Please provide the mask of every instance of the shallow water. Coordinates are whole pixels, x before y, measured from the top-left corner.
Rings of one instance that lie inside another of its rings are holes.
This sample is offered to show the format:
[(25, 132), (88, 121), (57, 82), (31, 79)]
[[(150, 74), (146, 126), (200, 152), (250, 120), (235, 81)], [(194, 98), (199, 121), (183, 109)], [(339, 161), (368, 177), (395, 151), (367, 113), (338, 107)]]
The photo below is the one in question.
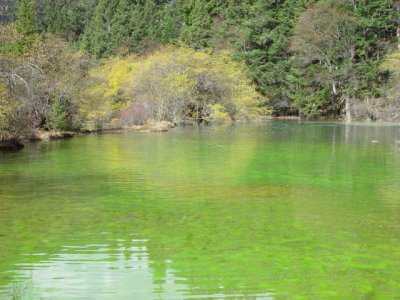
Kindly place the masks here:
[(308, 123), (271, 121), (263, 124), (179, 128), (166, 133), (136, 133), (83, 136), (68, 140), (31, 144), (18, 153), (0, 153), (0, 299), (356, 299), (399, 299), (400, 290), (400, 126), (347, 125), (334, 123)]

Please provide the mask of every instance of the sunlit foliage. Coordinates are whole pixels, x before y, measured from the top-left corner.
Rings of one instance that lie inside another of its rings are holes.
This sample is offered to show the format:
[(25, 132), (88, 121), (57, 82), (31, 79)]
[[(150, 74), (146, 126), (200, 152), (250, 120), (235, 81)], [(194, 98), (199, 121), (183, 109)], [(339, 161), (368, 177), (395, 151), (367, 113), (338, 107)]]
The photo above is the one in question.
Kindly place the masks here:
[(95, 84), (87, 91), (88, 95), (100, 99), (95, 103), (98, 109), (88, 108), (91, 113), (98, 114), (98, 118), (108, 118), (116, 117), (115, 113), (121, 106), (123, 113), (123, 122), (130, 124), (142, 123), (150, 119), (160, 121), (164, 120), (178, 122), (187, 117), (202, 120), (211, 121), (215, 119), (234, 119), (259, 116), (268, 112), (259, 107), (262, 99), (261, 95), (256, 92), (255, 88), (247, 74), (247, 69), (244, 64), (232, 60), (230, 52), (213, 53), (205, 51), (198, 51), (185, 47), (166, 47), (144, 58), (131, 57), (121, 58), (113, 58), (106, 60), (100, 68), (92, 72), (92, 77), (100, 79), (100, 83)]
[(381, 67), (381, 70), (390, 72), (390, 78), (387, 93), (389, 97), (394, 98), (399, 102), (400, 102), (400, 50), (398, 50), (387, 56), (384, 62)]
[(125, 58), (115, 57), (105, 61), (99, 66), (90, 71), (87, 86), (83, 91), (82, 104), (81, 102), (80, 110), (86, 120), (97, 128), (101, 128), (105, 123), (117, 118), (122, 104), (127, 101), (126, 95), (127, 85), (131, 82), (132, 74), (132, 70), (134, 62), (134, 57), (127, 57)]
[[(14, 17), (5, 16), (5, 21), (14, 19), (15, 23), (0, 27), (0, 42), (1, 78), (8, 89), (12, 99), (23, 100), (33, 109), (29, 112), (31, 132), (39, 128), (55, 130), (73, 129), (90, 124), (100, 127), (110, 122), (128, 125), (145, 123), (149, 120), (164, 120), (178, 122), (186, 118), (208, 121), (234, 119), (264, 114), (271, 110), (274, 115), (299, 115), (303, 117), (341, 117), (350, 113), (370, 119), (380, 119), (376, 113), (360, 114), (355, 112), (356, 107), (367, 106), (376, 99), (396, 98), (396, 72), (385, 67), (395, 55), (389, 56), (382, 68), (385, 56), (397, 47), (398, 16), (400, 7), (396, 0), (300, 0), (271, 1), (259, 0), (191, 0), (141, 1), (119, 0), (22, 0), (10, 6), (15, 13)], [(90, 70), (94, 60), (99, 67)], [(10, 77), (17, 83), (13, 85)]]
[(394, 76), (400, 76), (400, 50), (398, 50), (387, 56), (381, 68), (383, 70), (387, 70), (391, 72)]

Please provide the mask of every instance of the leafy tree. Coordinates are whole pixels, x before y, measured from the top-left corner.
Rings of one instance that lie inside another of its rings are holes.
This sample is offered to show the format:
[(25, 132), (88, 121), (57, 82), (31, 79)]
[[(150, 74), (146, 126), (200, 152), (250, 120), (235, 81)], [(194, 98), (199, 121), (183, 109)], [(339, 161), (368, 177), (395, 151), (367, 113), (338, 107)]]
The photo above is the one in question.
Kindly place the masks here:
[[(390, 49), (399, 45), (396, 33), (400, 32), (398, 18), (400, 7), (397, 0), (244, 0), (73, 0), (36, 0), (41, 27), (45, 32), (55, 34), (78, 44), (89, 53), (99, 58), (115, 55), (148, 54), (162, 48), (162, 44), (185, 44), (195, 49), (209, 48), (211, 52), (232, 49), (234, 58), (247, 64), (251, 77), (259, 92), (270, 99), (263, 105), (272, 109), (276, 115), (300, 114), (307, 117), (340, 116), (365, 102), (364, 99), (379, 99), (386, 96), (388, 74), (379, 67)], [(15, 26), (20, 32), (6, 34), (8, 41), (0, 44), (0, 50), (3, 54), (8, 51), (20, 55), (28, 52), (39, 35), (32, 34), (38, 31), (34, 1), (20, 0)], [(215, 111), (222, 112), (217, 105)]]
[[(7, 51), (13, 43), (15, 31), (12, 27), (0, 28), (0, 32), (5, 33), (0, 35), (0, 45), (5, 45), (3, 50), (0, 46), (0, 81), (8, 96), (2, 96), (2, 104), (0, 104), (0, 112), (7, 122), (3, 122), (3, 131), (12, 136), (17, 136), (34, 134), (39, 129), (71, 130), (79, 127), (82, 120), (79, 113), (79, 109), (81, 97), (80, 93), (90, 60), (81, 54), (76, 52), (63, 40), (54, 36), (45, 34), (39, 39), (33, 40), (29, 48), (24, 49), (23, 53)], [(20, 35), (15, 36), (19, 39)]]
[[(303, 111), (306, 115), (318, 113), (329, 114), (330, 109), (333, 114), (341, 110), (341, 105), (336, 102), (342, 100), (337, 96), (343, 96), (347, 102), (349, 96), (346, 91), (353, 82), (352, 65), (355, 58), (355, 20), (344, 10), (325, 2), (321, 2), (316, 5), (309, 7), (301, 16), (295, 28), (295, 33), (292, 45), (292, 49), (298, 53), (298, 57), (307, 68), (308, 74), (309, 84), (314, 84), (316, 88), (325, 89), (322, 95), (325, 101), (318, 105), (319, 111)], [(331, 97), (327, 96), (329, 87), (331, 88)], [(303, 107), (302, 102), (297, 102), (301, 110)]]
[(26, 128), (26, 119), (21, 108), (21, 104), (12, 97), (9, 92), (9, 88), (7, 82), (3, 77), (0, 83), (0, 143), (12, 140), (16, 140), (20, 139)]
[(86, 92), (86, 99), (97, 99), (96, 107), (92, 107), (92, 101), (88, 100), (86, 111), (89, 119), (98, 122), (120, 117), (125, 125), (139, 124), (151, 120), (177, 122), (187, 115), (200, 120), (232, 119), (258, 116), (266, 112), (259, 106), (261, 96), (257, 93), (246, 71), (246, 66), (242, 63), (236, 62), (231, 59), (231, 53), (225, 52), (212, 54), (183, 47), (166, 47), (144, 58), (127, 57), (123, 58), (112, 58), (108, 60), (98, 69), (93, 71), (92, 76), (98, 79)]
[(355, 58), (356, 63), (354, 67), (356, 84), (355, 89), (355, 97), (361, 100), (368, 98), (382, 96), (379, 66), (392, 45), (396, 42), (396, 34), (398, 15), (398, 11), (395, 9), (396, 1), (388, 0), (383, 0), (371, 1), (362, 0), (355, 1), (355, 5), (347, 5), (347, 9), (352, 11), (356, 21), (357, 26), (355, 35), (356, 39)]
[[(344, 106), (347, 118), (350, 119), (352, 106), (356, 104), (357, 100), (372, 97), (379, 97), (380, 93), (379, 86), (379, 63), (395, 34), (394, 9), (387, 1), (341, 1), (337, 2), (321, 1), (317, 5), (309, 7), (301, 16), (297, 24), (292, 46), (304, 64), (297, 66), (304, 71), (299, 73), (300, 93), (292, 97), (301, 110), (307, 115), (341, 115)], [(303, 97), (306, 90), (310, 91), (308, 95), (314, 99), (311, 106), (307, 104), (310, 100)], [(316, 95), (320, 95), (320, 99), (315, 99)]]

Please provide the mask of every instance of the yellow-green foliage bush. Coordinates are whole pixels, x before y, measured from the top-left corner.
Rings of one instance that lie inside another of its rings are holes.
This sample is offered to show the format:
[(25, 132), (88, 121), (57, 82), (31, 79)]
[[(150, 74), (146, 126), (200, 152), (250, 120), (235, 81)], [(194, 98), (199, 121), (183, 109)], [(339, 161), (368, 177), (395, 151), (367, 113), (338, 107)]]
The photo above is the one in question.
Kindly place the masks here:
[(386, 57), (384, 62), (382, 65), (382, 69), (391, 71), (392, 72), (398, 75), (400, 74), (400, 50), (398, 50), (394, 52)]
[(391, 74), (390, 89), (389, 87), (388, 94), (389, 96), (399, 98), (400, 96), (400, 50), (398, 50), (387, 56), (384, 62), (381, 67), (381, 69), (385, 71), (389, 71)]
[(122, 121), (129, 124), (136, 123), (141, 123), (148, 119), (159, 120), (178, 121), (188, 116), (205, 120), (222, 120), (242, 118), (252, 118), (266, 113), (261, 107), (261, 96), (257, 92), (249, 76), (245, 64), (233, 60), (231, 53), (226, 51), (215, 53), (204, 51), (198, 51), (185, 47), (175, 47), (169, 46), (144, 57), (115, 57), (107, 60), (99, 67), (92, 71), (91, 78), (96, 79), (91, 87), (86, 90), (87, 99), (96, 99), (95, 102), (88, 100), (89, 104), (84, 109), (90, 119), (109, 119), (116, 116), (116, 111), (121, 110)]
[(209, 105), (210, 109), (210, 112), (209, 116), (210, 120), (215, 121), (227, 121), (231, 120), (231, 119), (228, 113), (226, 112), (224, 107), (220, 104), (211, 104), (213, 105)]
[(104, 62), (99, 66), (93, 69), (89, 73), (89, 83), (87, 88), (83, 90), (82, 101), (80, 108), (81, 112), (89, 122), (93, 122), (99, 126), (103, 123), (108, 122), (114, 118), (118, 114), (121, 107), (121, 103), (126, 102), (126, 95), (124, 96), (126, 90), (132, 78), (132, 71), (133, 57), (122, 58), (118, 57), (113, 57)]

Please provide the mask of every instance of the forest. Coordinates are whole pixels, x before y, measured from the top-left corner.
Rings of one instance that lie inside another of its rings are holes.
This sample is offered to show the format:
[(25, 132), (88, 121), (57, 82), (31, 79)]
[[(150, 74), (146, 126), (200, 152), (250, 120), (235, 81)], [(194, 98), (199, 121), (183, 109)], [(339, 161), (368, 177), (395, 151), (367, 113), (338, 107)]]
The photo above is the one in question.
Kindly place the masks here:
[(16, 1), (2, 0), (0, 7), (0, 141), (11, 141), (32, 137), (40, 130), (51, 131), (77, 131), (87, 128), (134, 126), (163, 121), (177, 124), (187, 119), (203, 122), (230, 121), (271, 116), (294, 116), (306, 119), (326, 118), (351, 120), (398, 121), (400, 117), (400, 4), (397, 0), (182, 0), (22, 0)]

